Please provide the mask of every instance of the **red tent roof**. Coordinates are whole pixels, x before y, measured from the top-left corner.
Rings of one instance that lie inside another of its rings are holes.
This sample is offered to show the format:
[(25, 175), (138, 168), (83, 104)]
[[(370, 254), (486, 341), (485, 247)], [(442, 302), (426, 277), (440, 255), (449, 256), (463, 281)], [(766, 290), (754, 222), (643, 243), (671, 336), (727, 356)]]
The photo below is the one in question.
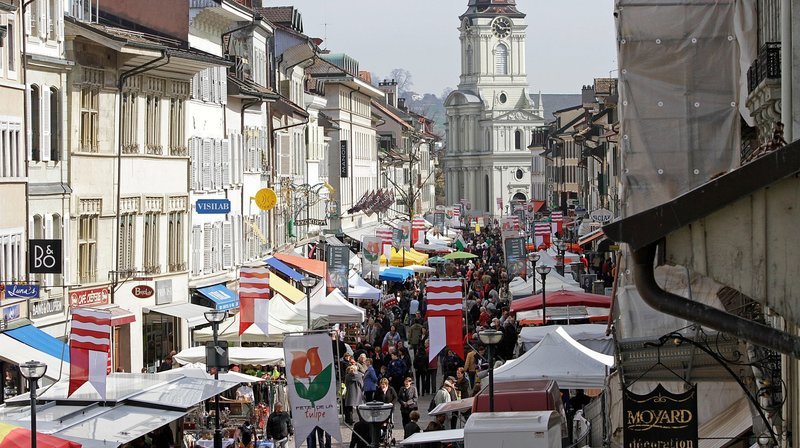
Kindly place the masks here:
[(305, 272), (321, 278), (326, 278), (327, 274), (327, 268), (325, 262), (293, 255), (281, 253), (275, 253), (274, 257), (283, 262)]
[[(611, 297), (603, 295), (572, 291), (562, 291), (547, 292), (545, 298), (547, 306), (579, 306), (600, 307), (611, 308)], [(516, 312), (541, 309), (542, 305), (542, 293), (511, 301), (510, 312)]]

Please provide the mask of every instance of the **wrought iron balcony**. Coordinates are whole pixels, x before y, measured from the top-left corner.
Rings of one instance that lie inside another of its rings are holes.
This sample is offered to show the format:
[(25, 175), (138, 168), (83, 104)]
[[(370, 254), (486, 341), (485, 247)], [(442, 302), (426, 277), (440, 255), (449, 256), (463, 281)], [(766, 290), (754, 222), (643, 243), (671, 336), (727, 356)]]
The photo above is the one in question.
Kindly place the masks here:
[(781, 57), (780, 52), (781, 46), (780, 42), (767, 42), (759, 49), (758, 56), (749, 69), (747, 74), (748, 84), (748, 93), (753, 92), (764, 80), (771, 79), (781, 79)]

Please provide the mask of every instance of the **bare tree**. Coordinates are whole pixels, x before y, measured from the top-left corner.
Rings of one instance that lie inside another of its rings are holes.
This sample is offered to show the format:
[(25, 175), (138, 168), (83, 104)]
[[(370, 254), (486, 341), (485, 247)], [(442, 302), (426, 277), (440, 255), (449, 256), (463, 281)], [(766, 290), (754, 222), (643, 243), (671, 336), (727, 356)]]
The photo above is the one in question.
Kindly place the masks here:
[(400, 68), (396, 68), (391, 71), (388, 78), (396, 81), (397, 83), (399, 93), (402, 94), (409, 91), (413, 85), (413, 81), (412, 74), (408, 70)]
[(447, 87), (443, 89), (443, 90), (440, 97), (442, 101), (445, 101), (449, 95), (450, 93), (454, 91), (454, 89), (450, 87)]

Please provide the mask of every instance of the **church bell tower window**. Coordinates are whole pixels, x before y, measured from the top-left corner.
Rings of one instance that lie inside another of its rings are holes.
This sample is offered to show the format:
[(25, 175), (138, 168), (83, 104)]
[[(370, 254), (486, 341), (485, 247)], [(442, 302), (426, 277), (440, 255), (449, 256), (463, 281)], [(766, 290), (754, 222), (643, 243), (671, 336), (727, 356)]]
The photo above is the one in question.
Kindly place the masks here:
[(495, 51), (495, 73), (499, 75), (508, 75), (508, 50), (505, 44), (501, 43), (496, 46)]

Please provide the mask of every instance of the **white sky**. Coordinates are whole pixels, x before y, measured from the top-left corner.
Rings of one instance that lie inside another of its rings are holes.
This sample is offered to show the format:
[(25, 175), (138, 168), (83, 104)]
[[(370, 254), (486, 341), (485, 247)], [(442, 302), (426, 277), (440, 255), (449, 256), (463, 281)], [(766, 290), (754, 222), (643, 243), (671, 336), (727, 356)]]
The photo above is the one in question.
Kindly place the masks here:
[[(361, 70), (368, 70), (385, 78), (393, 68), (405, 68), (413, 74), (413, 91), (439, 95), (445, 87), (456, 87), (460, 70), (458, 28), (458, 16), (466, 11), (468, 0), (270, 0), (263, 2), (268, 6), (294, 5), (303, 15), (304, 33), (313, 37), (327, 38), (322, 47), (337, 53), (346, 53), (359, 61)], [(532, 92), (580, 94), (580, 88), (597, 77), (616, 76), (616, 57), (613, 0), (517, 0), (517, 7), (527, 15), (527, 73)]]

